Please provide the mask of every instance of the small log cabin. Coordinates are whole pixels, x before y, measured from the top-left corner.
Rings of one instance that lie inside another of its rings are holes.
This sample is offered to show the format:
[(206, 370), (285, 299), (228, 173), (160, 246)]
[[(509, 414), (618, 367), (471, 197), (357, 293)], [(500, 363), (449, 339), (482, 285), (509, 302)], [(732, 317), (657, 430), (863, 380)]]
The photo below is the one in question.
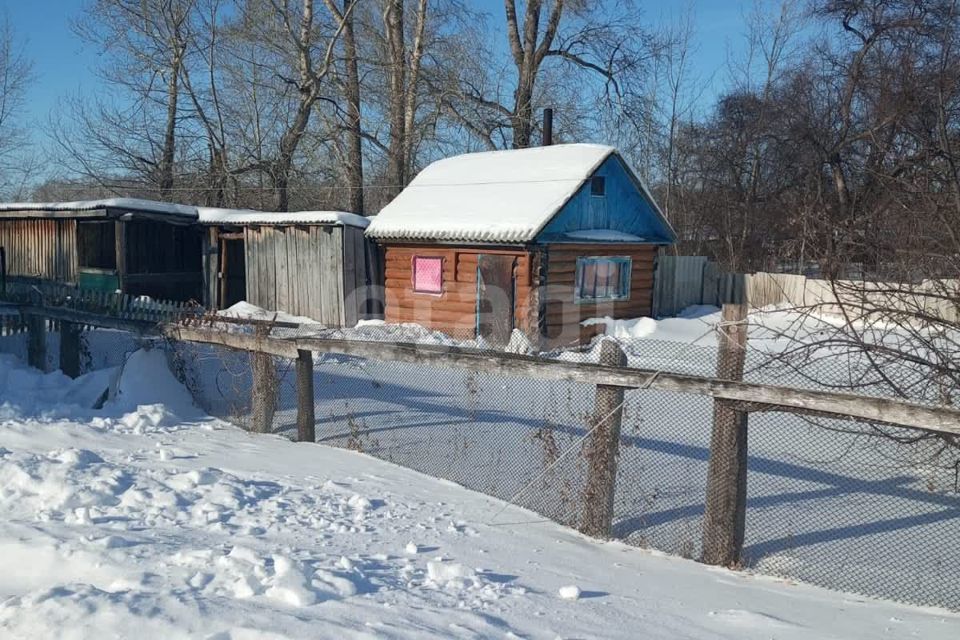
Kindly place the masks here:
[(268, 310), (309, 317), (330, 326), (352, 326), (360, 319), (382, 313), (382, 304), (378, 306), (378, 250), (363, 234), (368, 219), (343, 212), (302, 212), (280, 213), (198, 207), (128, 198), (56, 203), (0, 203), (0, 266), (9, 278), (67, 283), (81, 288), (175, 301), (195, 301), (214, 311), (244, 300)]
[(619, 153), (613, 147), (585, 144), (567, 144), (526, 149), (468, 154), (437, 161), (424, 169), (370, 224), (366, 235), (383, 245), (385, 265), (385, 321), (392, 323), (412, 322), (462, 338), (482, 337), (495, 344), (505, 344), (516, 327), (540, 345), (573, 344), (588, 338), (595, 329), (582, 328), (581, 322), (592, 317), (632, 318), (651, 314), (655, 260), (661, 248), (674, 242), (676, 236), (651, 195)]

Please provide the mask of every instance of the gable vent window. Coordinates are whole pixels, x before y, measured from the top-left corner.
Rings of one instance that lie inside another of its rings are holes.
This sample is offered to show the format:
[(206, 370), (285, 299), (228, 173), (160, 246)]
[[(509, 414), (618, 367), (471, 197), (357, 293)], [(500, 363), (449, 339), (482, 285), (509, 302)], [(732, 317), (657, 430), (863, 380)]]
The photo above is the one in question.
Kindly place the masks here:
[(630, 296), (630, 290), (632, 259), (626, 256), (615, 257), (581, 257), (576, 260), (575, 299), (577, 303), (600, 301), (607, 301), (628, 300)]
[(443, 259), (439, 257), (425, 257), (417, 256), (413, 258), (413, 287), (415, 292), (424, 293), (438, 294), (442, 293), (442, 281)]
[(591, 195), (601, 197), (605, 195), (605, 178), (602, 176), (596, 176), (591, 179)]

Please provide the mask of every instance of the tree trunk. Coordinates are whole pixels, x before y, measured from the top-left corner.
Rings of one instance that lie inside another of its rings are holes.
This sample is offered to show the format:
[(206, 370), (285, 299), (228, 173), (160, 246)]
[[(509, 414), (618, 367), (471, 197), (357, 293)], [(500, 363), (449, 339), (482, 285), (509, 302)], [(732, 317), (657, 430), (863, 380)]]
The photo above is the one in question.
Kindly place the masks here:
[(414, 163), (415, 127), (419, 81), (424, 45), (424, 38), (428, 9), (427, 0), (418, 0), (417, 21), (409, 68), (405, 93), (404, 121), (403, 160), (404, 165), (401, 185), (405, 185), (410, 181)]
[(384, 18), (390, 61), (389, 125), (390, 129), (389, 139), (387, 176), (388, 182), (387, 194), (391, 199), (401, 190), (405, 173), (404, 150), (406, 134), (404, 129), (405, 123), (406, 66), (406, 53), (403, 12), (404, 0), (387, 0), (387, 6), (384, 14)]
[(347, 206), (349, 211), (362, 215), (364, 211), (364, 180), (362, 148), (361, 113), (361, 94), (353, 16), (349, 9), (350, 0), (343, 0), (344, 20), (343, 34), (346, 71), (345, 95), (347, 106), (347, 123), (346, 176), (349, 193)]
[(174, 56), (170, 70), (170, 77), (167, 84), (167, 106), (163, 145), (158, 170), (158, 184), (161, 195), (168, 196), (174, 187), (174, 169), (176, 134), (179, 91), (179, 78), (181, 61), (179, 51)]
[(517, 149), (529, 147), (532, 136), (533, 124), (533, 109), (532, 100), (534, 79), (523, 72), (516, 92), (513, 123), (513, 148)]

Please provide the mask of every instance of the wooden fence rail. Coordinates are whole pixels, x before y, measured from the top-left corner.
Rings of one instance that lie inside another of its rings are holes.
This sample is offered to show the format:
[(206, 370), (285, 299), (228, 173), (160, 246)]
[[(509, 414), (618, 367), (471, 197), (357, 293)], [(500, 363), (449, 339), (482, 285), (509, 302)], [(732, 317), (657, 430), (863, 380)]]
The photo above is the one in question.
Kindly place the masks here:
[[(706, 492), (701, 561), (711, 564), (738, 567), (741, 558), (747, 514), (748, 416), (751, 411), (773, 411), (828, 416), (907, 427), (952, 437), (960, 436), (960, 410), (947, 407), (932, 407), (890, 399), (742, 382), (746, 341), (746, 305), (725, 305), (720, 331), (718, 367), (714, 377), (684, 375), (626, 367), (626, 357), (615, 342), (602, 342), (600, 364), (546, 360), (538, 357), (445, 346), (304, 337), (271, 337), (264, 326), (257, 326), (255, 333), (222, 332), (213, 327), (166, 325), (161, 331), (171, 339), (212, 345), (250, 352), (253, 358), (280, 357), (297, 361), (298, 409), (298, 439), (313, 442), (314, 405), (311, 352), (343, 354), (371, 359), (546, 380), (562, 380), (597, 386), (595, 405), (582, 453), (588, 465), (578, 526), (584, 534), (604, 538), (611, 537), (616, 473), (624, 390), (629, 388), (685, 393), (711, 397), (715, 404)], [(254, 401), (258, 398), (256, 389), (269, 389), (273, 366), (254, 367)], [(254, 416), (254, 431), (269, 431), (271, 418)]]
[(45, 281), (35, 281), (28, 279), (11, 279), (0, 293), (0, 299), (7, 302), (33, 307), (48, 309), (64, 309), (137, 322), (151, 323), (172, 322), (187, 314), (195, 315), (203, 311), (196, 305), (181, 301), (158, 300), (121, 293), (79, 288), (69, 284)]
[(715, 376), (694, 376), (628, 367), (620, 347), (611, 341), (601, 344), (601, 363), (568, 362), (525, 355), (440, 345), (350, 340), (320, 337), (271, 337), (269, 323), (253, 323), (248, 331), (225, 331), (223, 325), (183, 316), (179, 322), (162, 324), (66, 308), (22, 307), (20, 311), (30, 332), (29, 351), (32, 362), (45, 362), (45, 345), (41, 337), (51, 323), (58, 324), (68, 340), (61, 340), (61, 369), (75, 375), (79, 368), (71, 351), (78, 326), (89, 325), (129, 329), (137, 327), (179, 341), (218, 346), (250, 353), (253, 379), (253, 431), (269, 432), (276, 407), (274, 356), (297, 362), (298, 440), (314, 442), (313, 352), (348, 355), (369, 359), (543, 380), (568, 381), (597, 387), (596, 400), (584, 453), (589, 462), (579, 526), (584, 533), (607, 538), (611, 533), (623, 392), (630, 388), (707, 396), (714, 400), (714, 425), (710, 452), (702, 560), (714, 564), (737, 565), (742, 549), (746, 505), (747, 425), (749, 412), (770, 411), (834, 417), (906, 427), (953, 438), (960, 436), (960, 410), (949, 407), (934, 407), (900, 400), (742, 382), (746, 306), (725, 305), (721, 327), (719, 366)]
[(786, 411), (794, 413), (818, 415), (831, 414), (857, 420), (889, 424), (956, 436), (960, 435), (960, 410), (947, 407), (935, 407), (886, 398), (875, 398), (828, 391), (810, 390), (728, 380), (712, 377), (676, 374), (659, 371), (588, 363), (547, 360), (532, 356), (437, 345), (426, 345), (411, 343), (362, 341), (312, 337), (279, 338), (265, 337), (171, 324), (161, 328), (163, 334), (173, 339), (221, 346), (244, 351), (259, 351), (294, 360), (300, 350), (356, 356), (373, 360), (402, 362), (548, 380), (564, 380), (586, 384), (651, 389), (699, 395), (741, 403), (747, 411)]

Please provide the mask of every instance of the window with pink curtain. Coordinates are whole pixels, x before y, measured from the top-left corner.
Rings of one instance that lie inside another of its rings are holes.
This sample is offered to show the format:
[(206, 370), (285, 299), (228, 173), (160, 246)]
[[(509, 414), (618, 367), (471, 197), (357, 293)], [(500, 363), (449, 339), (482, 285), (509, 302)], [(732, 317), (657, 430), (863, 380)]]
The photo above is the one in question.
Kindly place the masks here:
[(442, 258), (432, 257), (422, 257), (418, 256), (413, 258), (413, 277), (414, 291), (424, 293), (442, 293)]

